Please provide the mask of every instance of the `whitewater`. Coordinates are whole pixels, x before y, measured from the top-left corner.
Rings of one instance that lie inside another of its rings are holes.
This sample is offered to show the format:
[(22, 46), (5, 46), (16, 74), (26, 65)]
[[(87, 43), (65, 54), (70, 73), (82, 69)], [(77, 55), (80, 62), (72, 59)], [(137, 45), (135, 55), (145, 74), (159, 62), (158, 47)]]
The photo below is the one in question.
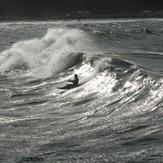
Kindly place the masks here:
[[(0, 25), (0, 135), (0, 162), (5, 163), (98, 163), (153, 163), (163, 162), (163, 54), (163, 19), (100, 19), (98, 20), (48, 21), (44, 22), (1, 22)], [(69, 79), (73, 79), (74, 74), (78, 74), (79, 78), (79, 86), (69, 90), (62, 90), (57, 88), (67, 85)]]

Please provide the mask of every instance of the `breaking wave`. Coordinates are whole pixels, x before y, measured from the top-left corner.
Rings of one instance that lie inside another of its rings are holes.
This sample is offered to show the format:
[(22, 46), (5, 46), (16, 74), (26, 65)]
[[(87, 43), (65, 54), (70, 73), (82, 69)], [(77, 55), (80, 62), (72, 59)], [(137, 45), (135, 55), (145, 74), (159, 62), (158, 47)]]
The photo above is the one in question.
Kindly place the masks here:
[(85, 33), (83, 31), (75, 29), (65, 29), (59, 28), (61, 29), (49, 29), (47, 33), (44, 37), (40, 39), (36, 39), (21, 41), (17, 43), (14, 44), (10, 49), (3, 51), (0, 55), (0, 72), (11, 71), (9, 70), (19, 69), (30, 70), (30, 73), (34, 75), (35, 76), (43, 77), (47, 77), (56, 74), (65, 70), (77, 64), (81, 59), (83, 54), (80, 51), (82, 45), (85, 44), (87, 37)]

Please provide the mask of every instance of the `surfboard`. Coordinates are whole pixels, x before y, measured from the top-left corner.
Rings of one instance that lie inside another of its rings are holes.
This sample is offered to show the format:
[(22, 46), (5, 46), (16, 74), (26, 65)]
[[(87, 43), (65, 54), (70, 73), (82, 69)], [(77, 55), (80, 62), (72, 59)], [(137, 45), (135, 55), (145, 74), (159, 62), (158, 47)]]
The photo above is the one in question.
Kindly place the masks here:
[(67, 90), (75, 88), (81, 85), (74, 85), (70, 84), (62, 87), (58, 87), (58, 89), (66, 89)]

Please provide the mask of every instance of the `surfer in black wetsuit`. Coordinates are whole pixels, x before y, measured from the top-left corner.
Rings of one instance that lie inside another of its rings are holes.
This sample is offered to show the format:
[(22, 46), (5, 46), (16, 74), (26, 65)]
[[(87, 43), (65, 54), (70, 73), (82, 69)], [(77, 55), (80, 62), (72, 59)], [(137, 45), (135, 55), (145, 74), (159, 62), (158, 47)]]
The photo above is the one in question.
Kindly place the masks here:
[(77, 74), (75, 74), (74, 77), (76, 79), (72, 80), (68, 80), (68, 82), (72, 82), (73, 84), (71, 85), (76, 86), (77, 86), (79, 82), (79, 79)]
[(77, 74), (75, 74), (74, 77), (76, 79), (72, 80), (68, 80), (68, 82), (73, 82), (71, 84), (67, 84), (67, 85), (63, 87), (59, 87), (59, 89), (71, 89), (76, 87), (77, 85), (78, 87), (79, 79)]

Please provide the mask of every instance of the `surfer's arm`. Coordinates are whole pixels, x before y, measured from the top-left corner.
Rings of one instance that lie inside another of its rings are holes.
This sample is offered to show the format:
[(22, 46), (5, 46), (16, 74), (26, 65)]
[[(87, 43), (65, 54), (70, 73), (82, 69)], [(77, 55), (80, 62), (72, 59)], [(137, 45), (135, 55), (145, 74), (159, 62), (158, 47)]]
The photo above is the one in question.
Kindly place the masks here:
[(68, 80), (68, 82), (74, 82), (74, 80)]

